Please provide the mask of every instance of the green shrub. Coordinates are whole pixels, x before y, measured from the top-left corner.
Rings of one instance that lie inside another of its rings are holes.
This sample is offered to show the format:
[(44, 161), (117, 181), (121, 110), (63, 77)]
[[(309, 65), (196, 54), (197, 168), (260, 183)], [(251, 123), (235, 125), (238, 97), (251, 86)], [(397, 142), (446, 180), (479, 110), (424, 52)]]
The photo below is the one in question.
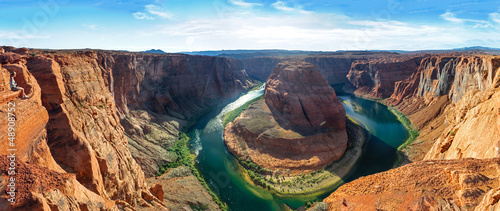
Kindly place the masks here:
[(225, 127), (228, 123), (233, 121), (245, 110), (253, 103), (261, 99), (262, 99), (263, 96), (261, 96), (249, 101), (241, 106), (225, 114), (223, 121), (223, 126)]
[[(172, 163), (164, 164), (159, 170), (157, 174), (159, 176), (165, 173), (168, 169), (172, 168), (176, 168), (182, 165), (189, 167), (193, 175), (198, 179), (202, 186), (206, 189), (220, 209), (224, 211), (228, 210), (227, 205), (221, 201), (217, 195), (211, 190), (204, 179), (200, 174), (194, 165), (195, 155), (191, 154), (188, 145), (190, 138), (183, 132), (181, 132), (179, 137), (172, 147), (171, 147), (166, 150), (172, 152), (177, 155), (177, 159)], [(194, 210), (206, 210), (203, 206), (199, 206), (192, 209)]]

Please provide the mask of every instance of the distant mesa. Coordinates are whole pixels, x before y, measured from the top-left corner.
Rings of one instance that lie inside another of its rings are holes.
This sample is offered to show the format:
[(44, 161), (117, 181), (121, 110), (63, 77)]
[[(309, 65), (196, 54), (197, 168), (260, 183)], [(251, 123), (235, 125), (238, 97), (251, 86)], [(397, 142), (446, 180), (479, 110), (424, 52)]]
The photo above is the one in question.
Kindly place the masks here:
[(161, 54), (165, 54), (167, 53), (160, 49), (152, 49), (150, 50), (142, 51), (142, 53), (148, 53)]
[(272, 75), (267, 79), (265, 93), (263, 99), (254, 103), (234, 121), (226, 126), (224, 136), (225, 141), (230, 151), (238, 157), (249, 160), (267, 169), (286, 171), (291, 174), (300, 174), (322, 169), (332, 162), (341, 158), (347, 148), (346, 117), (345, 109), (337, 98), (333, 89), (319, 72), (314, 65), (301, 60), (289, 60), (280, 62), (276, 67)]

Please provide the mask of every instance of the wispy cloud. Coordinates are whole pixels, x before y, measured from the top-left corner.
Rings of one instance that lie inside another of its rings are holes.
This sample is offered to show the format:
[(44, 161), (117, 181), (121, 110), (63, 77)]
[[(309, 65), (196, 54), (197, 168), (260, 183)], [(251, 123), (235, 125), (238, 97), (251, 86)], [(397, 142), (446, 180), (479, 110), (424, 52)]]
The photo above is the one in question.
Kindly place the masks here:
[(152, 4), (150, 4), (145, 6), (144, 11), (140, 11), (133, 13), (132, 14), (134, 18), (139, 19), (143, 19), (154, 20), (156, 17), (166, 19), (171, 19), (175, 16), (173, 14), (167, 11), (163, 8), (160, 6)]
[(83, 24), (84, 27), (89, 29), (93, 30), (97, 29), (98, 25), (92, 24)]
[(496, 13), (497, 12), (493, 13), (490, 13), (489, 16), (491, 20), (499, 24), (500, 24), (500, 13)]
[(448, 12), (445, 13), (440, 15), (441, 17), (442, 18), (447, 21), (455, 23), (463, 23), (464, 21), (464, 19), (457, 18), (454, 13), (452, 13), (448, 11)]
[(150, 4), (145, 6), (145, 10), (149, 13), (153, 15), (155, 15), (161, 18), (164, 18), (169, 19), (173, 17), (173, 14), (170, 13), (166, 11), (161, 7), (159, 6)]
[[(282, 48), (310, 50), (340, 50), (393, 49), (415, 50), (426, 49), (442, 49), (452, 46), (459, 46), (465, 43), (474, 43), (477, 37), (494, 42), (498, 42), (500, 33), (476, 32), (465, 27), (433, 26), (422, 24), (412, 24), (399, 21), (384, 21), (362, 20), (345, 17), (339, 21), (338, 16), (331, 16), (319, 13), (312, 13), (307, 15), (289, 16), (278, 15), (258, 16), (234, 16), (222, 19), (201, 19), (155, 27), (155, 30), (140, 30), (140, 36), (147, 36), (152, 38), (159, 37), (169, 37), (173, 40), (184, 43), (184, 40), (194, 40), (196, 36), (196, 42), (189, 42), (191, 46), (182, 46), (188, 50), (217, 49), (263, 49)], [(179, 46), (179, 51), (186, 50)]]
[(151, 20), (155, 19), (151, 16), (145, 13), (141, 12), (136, 12), (131, 14), (135, 17), (134, 18), (142, 20), (143, 19), (147, 19)]
[(242, 0), (229, 0), (230, 3), (237, 6), (248, 8), (256, 6), (262, 6), (262, 4), (258, 3), (252, 3), (246, 2)]
[(470, 25), (474, 28), (486, 28), (494, 26), (490, 23), (490, 21), (483, 20), (467, 19), (455, 17), (457, 16), (453, 13), (448, 11), (445, 13), (440, 15), (444, 20), (457, 24), (461, 24), (468, 23), (473, 25)]
[(272, 5), (275, 9), (287, 12), (295, 12), (305, 14), (310, 14), (311, 12), (303, 9), (302, 6), (290, 7), (288, 6), (286, 2), (279, 0), (272, 4)]

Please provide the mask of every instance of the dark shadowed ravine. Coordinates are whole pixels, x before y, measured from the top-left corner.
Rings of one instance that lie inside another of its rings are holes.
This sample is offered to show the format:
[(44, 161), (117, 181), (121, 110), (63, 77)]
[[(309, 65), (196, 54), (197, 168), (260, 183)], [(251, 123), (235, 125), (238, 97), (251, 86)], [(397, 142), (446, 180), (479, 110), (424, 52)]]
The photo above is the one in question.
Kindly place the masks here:
[[(263, 85), (259, 90), (251, 91), (226, 106), (214, 110), (201, 118), (199, 122), (189, 132), (192, 148), (197, 156), (197, 167), (209, 185), (229, 207), (230, 210), (238, 211), (253, 210), (284, 210), (285, 204), (293, 208), (298, 208), (308, 201), (317, 200), (321, 201), (339, 186), (332, 187), (324, 193), (307, 196), (288, 197), (284, 198), (272, 194), (266, 190), (248, 183), (243, 176), (236, 159), (227, 149), (223, 140), (223, 131), (222, 118), (226, 113), (263, 94), (264, 90)], [(396, 149), (408, 136), (406, 129), (388, 109), (385, 105), (351, 96), (338, 96), (345, 106), (348, 117), (362, 125), (368, 132), (369, 136), (365, 144), (362, 157), (353, 169), (349, 177), (344, 179), (345, 183), (360, 177), (387, 170), (391, 168), (396, 158)]]

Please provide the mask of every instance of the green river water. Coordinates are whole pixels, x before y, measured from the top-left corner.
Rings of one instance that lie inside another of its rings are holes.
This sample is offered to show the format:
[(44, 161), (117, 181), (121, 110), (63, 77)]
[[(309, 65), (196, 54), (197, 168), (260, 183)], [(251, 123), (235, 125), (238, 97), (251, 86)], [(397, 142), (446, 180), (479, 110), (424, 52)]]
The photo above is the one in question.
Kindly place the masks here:
[[(229, 207), (232, 211), (263, 211), (284, 210), (285, 204), (295, 209), (308, 201), (317, 200), (321, 201), (338, 187), (332, 187), (326, 192), (314, 195), (290, 197), (279, 197), (263, 189), (248, 183), (243, 177), (237, 160), (227, 149), (223, 140), (223, 130), (222, 119), (226, 113), (263, 94), (264, 90), (263, 85), (259, 90), (251, 91), (229, 104), (214, 110), (201, 118), (188, 133), (191, 139), (192, 149), (197, 156), (196, 166), (209, 185)], [(343, 103), (348, 116), (363, 126), (366, 130), (368, 136), (363, 149), (363, 155), (353, 169), (348, 177), (343, 179), (345, 183), (360, 177), (388, 170), (393, 166), (396, 156), (397, 147), (403, 143), (408, 136), (406, 129), (388, 109), (386, 105), (347, 95), (340, 95), (339, 98)]]

